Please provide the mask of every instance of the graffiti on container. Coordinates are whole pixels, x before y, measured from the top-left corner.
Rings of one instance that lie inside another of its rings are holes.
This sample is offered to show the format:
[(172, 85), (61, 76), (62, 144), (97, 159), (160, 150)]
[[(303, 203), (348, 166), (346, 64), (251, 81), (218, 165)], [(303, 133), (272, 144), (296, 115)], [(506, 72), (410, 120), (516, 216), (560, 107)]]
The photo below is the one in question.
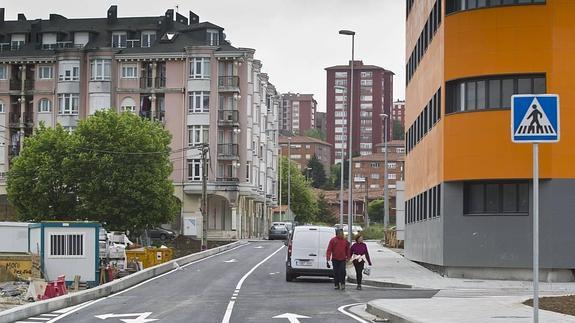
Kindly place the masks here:
[(7, 272), (10, 272), (15, 275), (30, 276), (32, 273), (31, 267), (29, 261), (28, 263), (24, 263), (15, 261), (8, 261), (3, 264)]

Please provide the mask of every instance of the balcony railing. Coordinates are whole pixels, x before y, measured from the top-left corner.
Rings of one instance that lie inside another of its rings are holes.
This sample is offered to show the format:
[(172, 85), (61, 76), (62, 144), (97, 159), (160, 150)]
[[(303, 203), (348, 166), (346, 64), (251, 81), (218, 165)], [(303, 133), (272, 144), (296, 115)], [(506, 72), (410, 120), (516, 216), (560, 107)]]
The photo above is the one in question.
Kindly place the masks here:
[(220, 125), (233, 125), (238, 123), (239, 121), (239, 111), (235, 110), (219, 110), (218, 113), (218, 121)]
[(218, 144), (218, 157), (221, 158), (235, 158), (239, 157), (238, 153), (239, 149), (237, 148), (239, 148), (238, 144)]
[(25, 45), (25, 43), (0, 43), (0, 52), (11, 51), (16, 51), (22, 49)]
[(70, 41), (61, 41), (56, 43), (48, 44), (44, 44), (38, 45), (37, 44), (36, 49), (48, 50), (65, 49), (78, 48), (82, 48), (85, 46), (82, 44), (75, 44), (74, 42)]
[(216, 182), (223, 183), (221, 182), (230, 183), (237, 183), (239, 182), (239, 178), (235, 177), (217, 177), (216, 180)]
[(239, 91), (239, 77), (237, 76), (219, 76), (218, 80), (218, 84), (220, 91)]
[(147, 88), (152, 88), (153, 78), (149, 77), (141, 77), (140, 80), (140, 88), (144, 89)]
[(150, 77), (141, 77), (140, 80), (140, 88), (145, 89), (151, 88), (154, 87), (153, 81), (155, 81), (155, 88), (165, 88), (166, 86), (166, 77), (158, 77), (154, 78)]
[(165, 88), (166, 86), (166, 77), (156, 77), (155, 80), (155, 84), (156, 88)]
[(11, 49), (10, 43), (0, 43), (0, 52), (10, 51)]
[(12, 127), (19, 127), (20, 119), (20, 113), (18, 112), (10, 112), (9, 115), (9, 126)]
[[(13, 91), (21, 91), (22, 89), (22, 81), (19, 79), (12, 78), (14, 79), (10, 79), (10, 90)], [(25, 91), (29, 91), (34, 89), (34, 80), (32, 79), (27, 79), (24, 81)]]
[(141, 40), (137, 39), (133, 39), (135, 40), (127, 40), (126, 47), (129, 48), (137, 48), (141, 47)]
[(34, 123), (34, 113), (32, 112), (24, 112), (23, 116), (24, 120), (24, 124), (29, 127), (33, 127)]

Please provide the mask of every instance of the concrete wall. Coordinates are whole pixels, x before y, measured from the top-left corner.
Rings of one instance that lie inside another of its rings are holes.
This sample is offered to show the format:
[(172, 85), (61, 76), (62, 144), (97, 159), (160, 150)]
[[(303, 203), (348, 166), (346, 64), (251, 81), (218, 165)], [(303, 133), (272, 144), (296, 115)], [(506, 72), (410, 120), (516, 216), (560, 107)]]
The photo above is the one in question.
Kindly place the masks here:
[(410, 260), (437, 265), (443, 265), (444, 236), (443, 231), (444, 220), (442, 216), (434, 219), (415, 223), (407, 224), (405, 232), (405, 241), (404, 245), (405, 255)]

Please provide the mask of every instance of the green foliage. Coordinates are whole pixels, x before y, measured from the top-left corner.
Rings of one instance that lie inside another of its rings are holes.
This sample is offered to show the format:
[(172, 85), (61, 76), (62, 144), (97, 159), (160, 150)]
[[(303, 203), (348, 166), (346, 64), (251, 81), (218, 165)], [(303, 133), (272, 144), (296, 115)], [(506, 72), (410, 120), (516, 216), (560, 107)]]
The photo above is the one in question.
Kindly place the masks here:
[(309, 173), (311, 184), (314, 188), (318, 188), (322, 187), (326, 184), (327, 180), (325, 173), (324, 166), (320, 161), (316, 155), (314, 154), (312, 158), (308, 161), (307, 168), (309, 169)]
[(396, 121), (393, 122), (392, 137), (395, 140), (404, 140), (404, 136), (405, 130), (404, 126), (401, 122), (396, 120)]
[(316, 198), (309, 184), (309, 183), (301, 173), (294, 162), (289, 162), (286, 157), (282, 157), (281, 160), (282, 199), (287, 206), (288, 196), (288, 164), (291, 172), (291, 209), (295, 215), (295, 219), (297, 222), (304, 223), (313, 222), (318, 214), (318, 206)]
[(362, 234), (365, 240), (380, 240), (384, 238), (384, 233), (385, 233), (383, 225), (379, 224), (373, 224), (368, 227), (363, 229)]
[(384, 205), (385, 203), (383, 199), (378, 199), (373, 201), (368, 204), (368, 215), (371, 221), (374, 222), (383, 222), (384, 212)]
[(325, 195), (321, 192), (318, 197), (317, 203), (318, 205), (318, 212), (317, 221), (318, 221), (323, 224), (334, 225), (336, 222), (335, 212), (333, 210), (329, 205), (329, 204), (325, 198)]
[[(109, 110), (99, 112), (80, 123), (74, 133), (68, 135), (60, 126), (50, 130), (42, 127), (32, 136), (26, 139), (23, 150), (9, 171), (8, 194), (22, 220), (68, 220), (77, 219), (104, 222), (113, 230), (128, 230), (135, 232), (170, 221), (179, 212), (177, 200), (173, 195), (173, 185), (169, 178), (172, 171), (169, 148), (171, 135), (159, 124), (129, 113), (120, 114)], [(54, 176), (45, 174), (48, 169)]]
[(306, 136), (318, 139), (324, 141), (326, 141), (326, 134), (322, 130), (315, 128), (311, 128), (313, 129), (310, 129), (304, 133), (304, 136)]

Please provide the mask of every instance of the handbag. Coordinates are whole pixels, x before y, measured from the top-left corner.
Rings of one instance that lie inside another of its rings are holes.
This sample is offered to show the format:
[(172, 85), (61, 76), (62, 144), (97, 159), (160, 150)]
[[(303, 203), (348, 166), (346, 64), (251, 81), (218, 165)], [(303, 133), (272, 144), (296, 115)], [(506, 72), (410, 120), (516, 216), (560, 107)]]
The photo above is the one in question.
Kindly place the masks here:
[(363, 273), (364, 274), (369, 276), (371, 272), (371, 267), (366, 266), (365, 268), (364, 266)]

